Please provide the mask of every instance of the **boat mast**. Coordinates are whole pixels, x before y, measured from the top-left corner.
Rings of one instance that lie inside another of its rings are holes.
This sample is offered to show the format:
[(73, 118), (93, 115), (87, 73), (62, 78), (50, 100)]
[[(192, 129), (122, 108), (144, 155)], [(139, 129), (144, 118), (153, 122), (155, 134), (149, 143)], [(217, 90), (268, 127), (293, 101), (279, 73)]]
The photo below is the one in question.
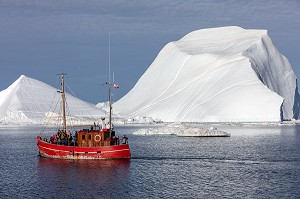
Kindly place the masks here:
[(109, 130), (110, 136), (111, 138), (112, 124), (112, 103), (111, 88), (111, 84), (109, 84)]
[(62, 88), (62, 92), (61, 90), (62, 98), (62, 103), (63, 119), (63, 130), (66, 134), (66, 127), (67, 129), (66, 125), (67, 127), (66, 122), (66, 117), (65, 102), (65, 96), (64, 81), (64, 73), (62, 73), (61, 76), (61, 80), (62, 84), (61, 82)]
[(111, 67), (110, 58), (111, 60), (110, 55), (110, 31), (109, 33), (109, 61), (108, 59), (109, 63), (109, 80), (108, 85), (109, 97), (108, 101), (109, 99), (109, 136), (111, 139), (112, 120), (111, 122), (112, 118), (112, 103), (111, 88), (112, 83), (111, 82)]

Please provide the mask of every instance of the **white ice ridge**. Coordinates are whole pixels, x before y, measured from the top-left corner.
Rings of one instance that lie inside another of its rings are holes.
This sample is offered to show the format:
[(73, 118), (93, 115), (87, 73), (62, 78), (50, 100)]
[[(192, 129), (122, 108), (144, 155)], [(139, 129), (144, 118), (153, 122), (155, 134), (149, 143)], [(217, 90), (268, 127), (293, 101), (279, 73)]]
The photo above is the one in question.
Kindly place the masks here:
[(185, 137), (228, 137), (231, 135), (228, 133), (223, 131), (219, 131), (218, 129), (212, 127), (208, 129), (196, 127), (192, 127), (184, 124), (178, 123), (173, 123), (168, 125), (160, 127), (144, 128), (138, 130), (134, 132), (133, 133), (133, 134), (138, 135), (175, 135)]
[(223, 27), (219, 28), (203, 29), (189, 33), (180, 40), (168, 43), (160, 52), (154, 61), (129, 93), (114, 104), (114, 111), (130, 117), (143, 116), (158, 118), (165, 122), (276, 122), (286, 119), (298, 119), (299, 111), (299, 97), (296, 77), (286, 57), (279, 53), (265, 30), (248, 30), (238, 27)]
[[(58, 90), (38, 80), (21, 75), (15, 82), (6, 89), (0, 92), (0, 123), (9, 124), (13, 123), (22, 124), (42, 124), (51, 119), (53, 120), (48, 122), (57, 122), (61, 119), (59, 114), (61, 107), (61, 94), (56, 91)], [(92, 104), (81, 100), (67, 93), (66, 92), (67, 106), (69, 111), (67, 114), (72, 116), (72, 122), (77, 123), (95, 121), (95, 118), (100, 118), (105, 116), (105, 112), (97, 108)]]

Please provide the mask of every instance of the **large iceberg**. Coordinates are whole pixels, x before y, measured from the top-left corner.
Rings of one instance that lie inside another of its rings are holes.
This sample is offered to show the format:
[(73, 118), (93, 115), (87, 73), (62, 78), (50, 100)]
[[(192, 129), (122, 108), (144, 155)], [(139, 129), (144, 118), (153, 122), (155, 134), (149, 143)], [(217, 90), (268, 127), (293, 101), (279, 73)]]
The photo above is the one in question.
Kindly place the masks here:
[[(61, 94), (56, 91), (58, 90), (38, 80), (21, 75), (15, 82), (6, 89), (0, 92), (0, 124), (41, 124), (48, 123), (53, 124), (58, 123), (61, 119), (61, 114), (59, 114), (61, 107)], [(100, 120), (100, 118), (106, 115), (104, 111), (97, 108), (92, 104), (81, 100), (67, 93), (66, 94), (67, 104), (69, 119), (68, 121), (70, 124), (87, 123), (91, 124), (96, 119)]]
[(132, 117), (143, 116), (158, 118), (166, 122), (275, 122), (292, 119), (298, 119), (299, 111), (299, 97), (296, 77), (287, 59), (276, 48), (265, 30), (245, 29), (233, 26), (198, 30), (188, 34), (181, 39), (167, 44), (160, 52), (154, 61), (129, 93), (114, 104), (114, 110), (121, 114)]

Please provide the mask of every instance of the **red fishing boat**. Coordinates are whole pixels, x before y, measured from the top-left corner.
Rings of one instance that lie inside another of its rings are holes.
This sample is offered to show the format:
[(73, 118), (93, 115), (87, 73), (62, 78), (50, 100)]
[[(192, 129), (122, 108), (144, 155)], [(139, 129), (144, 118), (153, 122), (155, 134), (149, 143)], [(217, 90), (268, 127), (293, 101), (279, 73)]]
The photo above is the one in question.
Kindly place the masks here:
[(127, 137), (124, 135), (120, 141), (113, 128), (111, 120), (112, 118), (112, 103), (111, 88), (115, 85), (112, 83), (107, 83), (109, 91), (109, 123), (105, 125), (105, 118), (101, 118), (102, 122), (101, 126), (95, 124), (86, 129), (81, 129), (75, 132), (73, 137), (72, 134), (67, 128), (66, 119), (65, 94), (64, 83), (64, 74), (61, 74), (61, 80), (62, 90), (58, 92), (62, 93), (62, 111), (63, 129), (60, 130), (49, 139), (46, 137), (37, 136), (36, 140), (38, 148), (39, 156), (43, 157), (63, 159), (130, 159), (130, 149), (127, 141)]

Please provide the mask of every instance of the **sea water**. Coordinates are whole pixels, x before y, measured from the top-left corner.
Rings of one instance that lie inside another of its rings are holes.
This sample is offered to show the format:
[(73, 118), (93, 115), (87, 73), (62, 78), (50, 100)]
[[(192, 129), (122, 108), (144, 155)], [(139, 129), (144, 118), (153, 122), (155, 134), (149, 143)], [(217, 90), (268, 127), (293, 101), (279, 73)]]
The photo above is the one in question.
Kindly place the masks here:
[(145, 136), (132, 134), (142, 126), (131, 126), (115, 127), (121, 138), (124, 133), (128, 137), (132, 155), (131, 160), (109, 160), (105, 161), (93, 160), (62, 160), (43, 158), (38, 157), (36, 139), (41, 127), (4, 127), (0, 129), (0, 198), (300, 198), (300, 126), (218, 126), (218, 130), (223, 130), (231, 134), (231, 137), (215, 137), (211, 138), (191, 137), (180, 137), (169, 135), (153, 135)]

